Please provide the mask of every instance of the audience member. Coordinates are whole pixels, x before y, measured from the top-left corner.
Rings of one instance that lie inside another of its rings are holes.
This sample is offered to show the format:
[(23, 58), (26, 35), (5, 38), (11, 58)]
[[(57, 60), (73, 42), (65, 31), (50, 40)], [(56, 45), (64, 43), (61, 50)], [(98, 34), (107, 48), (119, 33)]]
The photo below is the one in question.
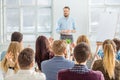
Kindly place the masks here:
[(4, 58), (1, 63), (2, 70), (5, 72), (5, 76), (7, 76), (17, 72), (19, 68), (17, 61), (19, 53), (22, 51), (22, 47), (20, 43), (18, 42), (12, 41), (14, 42), (11, 42), (9, 46), (6, 54)]
[(116, 55), (116, 59), (120, 61), (120, 39), (116, 38), (113, 39), (113, 40), (116, 45), (116, 51), (117, 49)]
[(67, 69), (59, 71), (58, 76), (58, 80), (104, 80), (103, 74), (99, 71), (97, 71), (89, 70), (87, 66), (86, 65), (87, 60), (88, 60), (91, 53), (90, 48), (88, 44), (84, 42), (82, 42), (76, 46), (74, 50), (74, 52), (75, 62), (76, 62), (73, 68), (69, 69)]
[(74, 62), (70, 61), (65, 59), (64, 54), (66, 54), (66, 42), (61, 40), (57, 40), (55, 41), (54, 42), (52, 48), (53, 51), (55, 55), (53, 58), (42, 62), (41, 67), (43, 74), (44, 72), (46, 76), (46, 80), (57, 80), (57, 74), (59, 70), (64, 69), (72, 68), (74, 66)]
[[(85, 35), (80, 35), (78, 38), (76, 43), (77, 45), (81, 43), (81, 42), (85, 42), (86, 43), (90, 46), (90, 42), (87, 36)], [(87, 65), (90, 70), (93, 60), (93, 56), (91, 52), (90, 55), (90, 56), (88, 60), (87, 61)]]
[(116, 60), (115, 56), (116, 52), (116, 47), (115, 43), (111, 40), (107, 39), (109, 40), (105, 40), (103, 43), (103, 49), (104, 55), (102, 59), (98, 60), (95, 61), (93, 65), (93, 69), (92, 67), (93, 70), (98, 70), (102, 72), (105, 78), (105, 80), (120, 80), (120, 63)]
[(35, 55), (35, 61), (37, 64), (40, 71), (41, 69), (41, 62), (45, 60), (51, 59), (54, 55), (50, 48), (50, 44), (48, 40), (45, 36), (39, 36), (36, 41), (36, 47), (35, 52), (36, 50)]
[[(22, 43), (23, 38), (23, 34), (19, 32), (13, 32), (11, 36), (11, 42), (14, 41), (18, 42), (23, 45), (23, 41)], [(6, 52), (7, 51), (3, 51), (0, 56), (0, 61), (2, 61), (5, 56)]]
[(20, 54), (18, 57), (18, 61), (20, 69), (18, 72), (18, 73), (12, 75), (5, 78), (5, 80), (45, 80), (45, 75), (42, 73), (38, 73), (30, 69), (33, 67), (34, 63), (34, 51), (33, 50), (29, 48), (25, 48)]

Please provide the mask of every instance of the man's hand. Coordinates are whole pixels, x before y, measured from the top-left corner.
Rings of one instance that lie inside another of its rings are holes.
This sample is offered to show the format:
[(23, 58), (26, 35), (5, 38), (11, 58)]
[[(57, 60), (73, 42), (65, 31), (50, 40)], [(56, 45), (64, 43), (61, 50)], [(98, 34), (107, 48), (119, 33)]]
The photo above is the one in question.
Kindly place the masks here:
[(71, 30), (71, 33), (75, 33), (77, 31), (75, 30)]
[(71, 33), (75, 33), (77, 31), (73, 30), (62, 30), (61, 33), (70, 34)]

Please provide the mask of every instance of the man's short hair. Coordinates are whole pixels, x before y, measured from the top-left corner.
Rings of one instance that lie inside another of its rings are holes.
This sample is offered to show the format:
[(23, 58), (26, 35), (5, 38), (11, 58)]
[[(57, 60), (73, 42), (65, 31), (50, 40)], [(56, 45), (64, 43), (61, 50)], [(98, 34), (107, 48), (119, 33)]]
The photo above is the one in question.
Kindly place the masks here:
[(14, 41), (21, 42), (23, 38), (23, 34), (19, 32), (13, 32), (11, 36), (11, 41)]
[(77, 62), (80, 63), (84, 62), (89, 58), (90, 52), (91, 54), (90, 48), (88, 44), (84, 42), (81, 42), (81, 43), (77, 45), (74, 49), (74, 56)]
[(18, 61), (20, 68), (25, 68), (30, 66), (30, 65), (34, 60), (34, 51), (30, 48), (26, 48), (22, 51), (21, 52), (18, 57)]
[(62, 54), (66, 48), (67, 45), (65, 40), (55, 40), (53, 43), (52, 47), (54, 54), (61, 55), (62, 55)]
[(68, 6), (66, 6), (62, 9), (66, 9), (70, 10), (70, 7)]

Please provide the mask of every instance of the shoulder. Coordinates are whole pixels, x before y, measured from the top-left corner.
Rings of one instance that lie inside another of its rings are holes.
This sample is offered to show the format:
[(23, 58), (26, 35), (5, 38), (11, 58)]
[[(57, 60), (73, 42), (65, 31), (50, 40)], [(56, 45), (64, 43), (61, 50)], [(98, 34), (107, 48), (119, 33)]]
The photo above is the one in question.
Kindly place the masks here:
[(59, 71), (58, 74), (59, 76), (63, 75), (67, 73), (69, 73), (69, 69), (63, 69)]
[(100, 78), (104, 78), (104, 77), (101, 71), (95, 71), (91, 70), (90, 73), (92, 75)]
[(32, 77), (36, 80), (46, 80), (45, 74), (41, 72), (34, 72), (32, 75)]
[(115, 63), (116, 69), (119, 69), (120, 71), (120, 61), (116, 60), (116, 65)]
[(50, 59), (48, 60), (42, 61), (41, 66), (43, 63), (43, 65), (48, 63), (52, 60)]
[(90, 74), (99, 78), (104, 79), (103, 73), (100, 71), (95, 71), (91, 70), (90, 73)]
[(3, 79), (6, 80), (15, 80), (15, 76), (17, 75), (13, 74), (8, 76), (7, 76)]
[(74, 21), (74, 18), (70, 16), (69, 15), (69, 19), (70, 19)]
[(96, 75), (101, 75), (103, 73), (100, 71), (95, 71), (91, 70), (90, 73)]
[(61, 17), (57, 20), (60, 21), (64, 19), (63, 15), (62, 17)]
[(74, 64), (74, 61), (66, 60), (64, 60), (64, 62), (70, 64)]
[(96, 69), (101, 68), (102, 62), (101, 58), (100, 60), (98, 60), (94, 61), (92, 68), (94, 70), (98, 70)]
[(102, 62), (102, 60), (100, 59), (98, 60), (97, 60), (93, 63), (97, 64), (101, 64)]

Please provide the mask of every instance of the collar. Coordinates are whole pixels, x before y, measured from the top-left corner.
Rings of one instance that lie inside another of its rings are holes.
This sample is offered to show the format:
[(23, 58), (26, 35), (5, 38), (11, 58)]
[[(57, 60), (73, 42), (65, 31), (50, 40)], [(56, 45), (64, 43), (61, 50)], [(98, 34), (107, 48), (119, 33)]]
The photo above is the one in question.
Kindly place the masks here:
[(33, 70), (29, 69), (31, 70), (19, 70), (18, 73), (21, 74), (29, 74), (33, 73)]
[(86, 65), (75, 64), (73, 68), (71, 69), (70, 70), (70, 71), (80, 73), (85, 73), (90, 71)]
[(51, 59), (56, 60), (65, 60), (65, 57), (61, 56), (55, 56)]

